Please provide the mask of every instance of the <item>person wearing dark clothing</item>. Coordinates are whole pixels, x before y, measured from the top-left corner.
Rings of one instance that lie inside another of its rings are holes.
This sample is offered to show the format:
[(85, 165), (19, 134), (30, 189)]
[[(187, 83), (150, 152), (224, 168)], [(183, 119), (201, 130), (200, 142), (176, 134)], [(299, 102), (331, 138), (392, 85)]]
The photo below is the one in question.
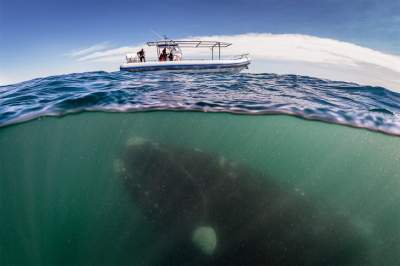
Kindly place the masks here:
[(167, 54), (166, 49), (165, 47), (162, 51), (161, 55), (160, 53), (159, 61), (166, 61), (167, 59)]
[(137, 54), (139, 58), (140, 62), (145, 62), (145, 53), (143, 47)]
[(174, 58), (172, 51), (170, 51), (170, 54), (169, 52), (168, 57), (169, 61), (173, 61), (173, 56)]

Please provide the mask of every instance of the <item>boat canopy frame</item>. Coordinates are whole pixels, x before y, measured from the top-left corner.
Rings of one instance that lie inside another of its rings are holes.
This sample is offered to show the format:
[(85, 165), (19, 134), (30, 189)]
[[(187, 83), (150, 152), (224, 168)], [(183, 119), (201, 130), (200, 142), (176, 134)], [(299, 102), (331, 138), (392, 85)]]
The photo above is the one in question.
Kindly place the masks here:
[(155, 41), (151, 42), (147, 42), (148, 47), (149, 46), (155, 46), (157, 47), (157, 51), (158, 57), (160, 54), (160, 49), (167, 48), (169, 49), (174, 48), (210, 48), (211, 50), (211, 59), (214, 60), (214, 49), (218, 47), (218, 58), (220, 61), (221, 57), (221, 48), (225, 48), (230, 46), (233, 44), (231, 43), (216, 41), (211, 41), (189, 40), (167, 40)]

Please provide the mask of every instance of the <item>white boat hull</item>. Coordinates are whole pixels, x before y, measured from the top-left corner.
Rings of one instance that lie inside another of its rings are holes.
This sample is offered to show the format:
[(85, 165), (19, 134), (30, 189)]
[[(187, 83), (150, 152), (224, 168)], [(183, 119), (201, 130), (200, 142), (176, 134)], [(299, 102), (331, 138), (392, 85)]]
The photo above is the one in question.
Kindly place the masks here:
[(250, 59), (246, 58), (239, 58), (237, 59), (211, 60), (192, 60), (170, 61), (163, 61), (161, 62), (157, 61), (143, 62), (125, 63), (120, 66), (120, 70), (124, 71), (137, 72), (157, 71), (158, 72), (179, 72), (202, 73), (212, 73), (216, 72), (219, 73), (223, 72), (236, 73), (242, 70), (247, 68), (250, 63)]

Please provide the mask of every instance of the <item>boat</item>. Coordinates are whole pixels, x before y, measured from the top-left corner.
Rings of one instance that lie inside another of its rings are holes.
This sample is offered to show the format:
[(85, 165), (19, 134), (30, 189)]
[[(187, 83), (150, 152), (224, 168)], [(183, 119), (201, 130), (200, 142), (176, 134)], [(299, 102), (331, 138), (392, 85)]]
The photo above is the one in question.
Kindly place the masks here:
[[(146, 61), (142, 59), (139, 52), (136, 54), (126, 54), (126, 61), (120, 67), (121, 71), (139, 72), (154, 71), (179, 72), (196, 72), (207, 73), (222, 72), (237, 73), (245, 69), (247, 69), (251, 61), (248, 54), (244, 54), (232, 57), (233, 58), (221, 58), (221, 49), (231, 46), (231, 43), (216, 41), (184, 40), (176, 40), (166, 39), (164, 40), (151, 42), (147, 42), (148, 47), (156, 47), (158, 60), (154, 60)], [(191, 59), (185, 58), (182, 49), (186, 49), (189, 48), (207, 48), (211, 50), (210, 58), (206, 59)]]

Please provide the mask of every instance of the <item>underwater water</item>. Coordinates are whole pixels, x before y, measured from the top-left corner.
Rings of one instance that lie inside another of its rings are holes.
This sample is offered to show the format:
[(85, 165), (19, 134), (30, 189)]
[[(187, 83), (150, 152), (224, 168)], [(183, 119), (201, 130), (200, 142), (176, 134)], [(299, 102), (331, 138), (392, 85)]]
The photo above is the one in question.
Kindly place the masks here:
[[(200, 89), (201, 77), (180, 76), (142, 85), (139, 77), (116, 73), (106, 74), (101, 83), (101, 72), (43, 79), (0, 88), (1, 103), (0, 156), (0, 264), (71, 265), (105, 264), (122, 265), (269, 265), (398, 265), (400, 261), (400, 142), (397, 133), (397, 94), (384, 89), (338, 83), (302, 77), (241, 74), (230, 78), (222, 76), (205, 76), (205, 82), (215, 89), (224, 86), (232, 93), (210, 95), (212, 88)], [(297, 116), (332, 122), (311, 121), (287, 115), (285, 110), (298, 110)], [(120, 91), (106, 90), (116, 84), (130, 83)], [(133, 91), (135, 81), (140, 86), (149, 86), (142, 91)], [(253, 95), (242, 92), (253, 83)], [(76, 93), (65, 93), (73, 82)], [(320, 96), (319, 103), (311, 104), (318, 98), (309, 96), (316, 93)], [(162, 92), (163, 85), (176, 93)], [(147, 81), (157, 78), (147, 75), (141, 78)], [(325, 87), (340, 84), (331, 92)], [(348, 104), (344, 99), (350, 95), (353, 99)], [(344, 126), (339, 124), (362, 127), (366, 129)], [(134, 111), (158, 110), (149, 112), (127, 112)], [(192, 87), (191, 94), (183, 93)], [(264, 115), (250, 115), (259, 111)]]

